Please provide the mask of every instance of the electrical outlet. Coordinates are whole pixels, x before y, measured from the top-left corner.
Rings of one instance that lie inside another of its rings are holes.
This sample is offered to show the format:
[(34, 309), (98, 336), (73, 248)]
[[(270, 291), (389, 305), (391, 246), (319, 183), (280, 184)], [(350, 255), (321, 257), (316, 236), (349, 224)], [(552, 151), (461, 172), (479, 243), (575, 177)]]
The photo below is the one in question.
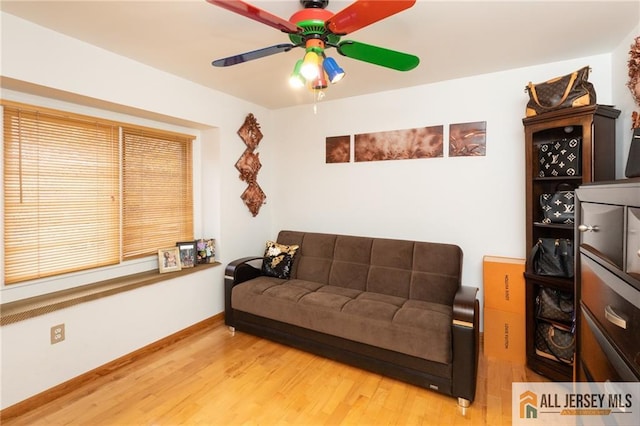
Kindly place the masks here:
[(51, 340), (51, 344), (55, 344), (61, 342), (65, 340), (65, 324), (61, 324), (51, 327), (51, 332), (50, 336)]

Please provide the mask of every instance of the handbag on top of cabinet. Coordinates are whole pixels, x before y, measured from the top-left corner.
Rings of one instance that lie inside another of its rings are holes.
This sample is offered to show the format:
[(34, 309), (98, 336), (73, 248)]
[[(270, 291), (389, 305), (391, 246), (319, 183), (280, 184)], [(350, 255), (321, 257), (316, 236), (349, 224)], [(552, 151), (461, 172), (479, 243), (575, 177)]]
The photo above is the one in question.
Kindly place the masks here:
[(586, 66), (570, 74), (560, 77), (554, 78), (545, 82), (536, 84), (530, 82), (525, 89), (528, 93), (530, 99), (526, 107), (526, 116), (529, 117), (564, 108), (594, 105), (596, 102), (596, 93), (593, 84), (588, 81), (590, 68)]

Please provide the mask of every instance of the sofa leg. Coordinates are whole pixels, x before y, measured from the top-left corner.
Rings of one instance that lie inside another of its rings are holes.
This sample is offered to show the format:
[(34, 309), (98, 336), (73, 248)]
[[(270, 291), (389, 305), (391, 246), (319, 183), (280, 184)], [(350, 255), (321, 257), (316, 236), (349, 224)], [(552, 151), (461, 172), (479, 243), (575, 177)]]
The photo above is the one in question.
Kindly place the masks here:
[(459, 397), (458, 398), (458, 405), (463, 408), (468, 408), (470, 405), (470, 401), (466, 399)]
[(228, 326), (228, 329), (231, 335), (234, 336), (235, 334), (235, 327), (231, 326)]

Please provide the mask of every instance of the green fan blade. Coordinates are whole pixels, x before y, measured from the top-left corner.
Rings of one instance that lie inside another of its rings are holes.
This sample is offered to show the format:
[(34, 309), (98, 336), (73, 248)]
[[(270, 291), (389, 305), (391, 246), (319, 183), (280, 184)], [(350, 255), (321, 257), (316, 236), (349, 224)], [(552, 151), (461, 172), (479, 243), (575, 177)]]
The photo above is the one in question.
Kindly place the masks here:
[(347, 40), (340, 43), (337, 49), (340, 54), (347, 57), (400, 71), (408, 71), (417, 67), (420, 61), (418, 57), (409, 54), (383, 48), (354, 41)]

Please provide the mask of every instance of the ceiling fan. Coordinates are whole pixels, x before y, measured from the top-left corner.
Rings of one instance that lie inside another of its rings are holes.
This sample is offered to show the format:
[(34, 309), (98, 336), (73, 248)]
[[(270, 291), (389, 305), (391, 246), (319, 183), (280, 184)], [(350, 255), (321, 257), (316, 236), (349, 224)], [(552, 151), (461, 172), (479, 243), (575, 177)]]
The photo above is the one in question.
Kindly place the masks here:
[(334, 83), (340, 80), (344, 75), (344, 70), (338, 66), (334, 59), (326, 56), (325, 49), (336, 48), (337, 52), (343, 56), (400, 71), (408, 71), (418, 66), (419, 58), (413, 55), (351, 40), (340, 40), (343, 36), (414, 6), (415, 0), (357, 0), (345, 8), (335, 14), (326, 9), (329, 0), (299, 0), (304, 7), (286, 20), (241, 0), (206, 0), (210, 3), (267, 25), (288, 34), (290, 43), (283, 43), (228, 57), (214, 60), (211, 65), (218, 67), (227, 67), (301, 47), (305, 49), (304, 58), (296, 62), (290, 81), (295, 86), (307, 86), (313, 90), (321, 90), (327, 87), (327, 81)]

